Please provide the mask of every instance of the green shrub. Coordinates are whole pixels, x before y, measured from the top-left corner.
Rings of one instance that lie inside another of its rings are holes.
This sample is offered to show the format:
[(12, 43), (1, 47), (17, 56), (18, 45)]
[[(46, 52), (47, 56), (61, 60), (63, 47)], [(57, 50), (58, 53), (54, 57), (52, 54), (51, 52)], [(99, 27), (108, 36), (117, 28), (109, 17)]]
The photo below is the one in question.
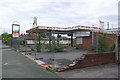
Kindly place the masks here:
[(69, 45), (64, 45), (64, 48), (67, 48), (68, 46)]
[(34, 51), (33, 47), (32, 49), (31, 47), (31, 51)]
[(92, 46), (92, 51), (95, 52), (96, 52), (96, 46)]
[(50, 53), (51, 51), (52, 53), (52, 47), (47, 44), (46, 43), (46, 47)]
[[(103, 36), (99, 36), (98, 39), (98, 52), (107, 52), (108, 50), (108, 44), (106, 38), (105, 39), (106, 34), (105, 33), (103, 38)], [(95, 52), (96, 52), (96, 46), (92, 46), (92, 51)]]
[(26, 40), (25, 39), (22, 41), (23, 45), (24, 46), (25, 46)]
[(55, 46), (55, 52), (63, 52), (64, 51), (64, 47), (66, 46), (58, 45), (60, 46)]
[(110, 46), (109, 51), (114, 51), (115, 49), (115, 43), (114, 43)]
[(108, 46), (107, 48), (108, 44), (107, 46), (107, 41), (105, 37), (107, 35), (105, 34), (104, 33), (104, 37), (99, 36), (98, 45), (98, 52), (104, 52), (108, 51)]
[(12, 34), (8, 34), (7, 31), (5, 34), (4, 32), (1, 36), (1, 37), (3, 41), (8, 41), (10, 38), (11, 40)]
[(30, 48), (30, 45), (26, 46)]
[(37, 52), (40, 52), (41, 50), (41, 44), (38, 44), (37, 42), (36, 47)]
[[(63, 49), (67, 47), (63, 45), (61, 45), (57, 46), (56, 44), (54, 47), (55, 51), (53, 52), (63, 52), (65, 50)], [(52, 47), (48, 45), (46, 45), (50, 53), (51, 51), (52, 53)]]
[(8, 37), (8, 40), (13, 39), (10, 37)]

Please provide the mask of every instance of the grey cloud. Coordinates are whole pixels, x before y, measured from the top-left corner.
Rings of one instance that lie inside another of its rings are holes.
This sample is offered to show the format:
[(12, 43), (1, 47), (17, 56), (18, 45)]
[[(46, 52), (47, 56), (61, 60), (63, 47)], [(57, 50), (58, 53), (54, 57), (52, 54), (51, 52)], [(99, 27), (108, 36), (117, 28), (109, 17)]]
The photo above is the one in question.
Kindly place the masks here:
[[(36, 16), (37, 18), (38, 16), (38, 25), (66, 25), (70, 26), (77, 25), (89, 25), (91, 26), (92, 24), (96, 25), (100, 24), (98, 22), (99, 19), (103, 19), (107, 21), (108, 20), (112, 22), (114, 22), (114, 24), (117, 24), (116, 20), (118, 16), (113, 13), (109, 13), (110, 11), (110, 8), (108, 13), (107, 10), (106, 5), (104, 9), (104, 5), (100, 7), (102, 7), (103, 8), (99, 8), (101, 4), (100, 5), (86, 2), (83, 0), (82, 0), (79, 2), (39, 2), (39, 0), (33, 1), (25, 0), (19, 1), (15, 0), (11, 2), (10, 0), (0, 1), (0, 9), (3, 11), (0, 14), (0, 18), (1, 16), (2, 20), (0, 20), (0, 24), (7, 27), (9, 27), (4, 24), (9, 24), (7, 25), (11, 26), (11, 23), (15, 20), (19, 21), (22, 27), (20, 28), (25, 29), (30, 29), (32, 26), (33, 25), (29, 23), (32, 23), (32, 17)], [(114, 7), (111, 7), (111, 12), (117, 10), (115, 9), (113, 10)], [(22, 32), (24, 31), (26, 30), (22, 30)], [(108, 3), (107, 5), (109, 5)]]

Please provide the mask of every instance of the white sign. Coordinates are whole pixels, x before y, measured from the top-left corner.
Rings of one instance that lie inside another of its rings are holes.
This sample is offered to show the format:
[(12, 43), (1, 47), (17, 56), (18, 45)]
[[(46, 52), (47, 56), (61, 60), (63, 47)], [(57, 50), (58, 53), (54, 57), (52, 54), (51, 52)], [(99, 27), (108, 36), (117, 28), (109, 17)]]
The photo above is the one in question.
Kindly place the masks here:
[(20, 34), (19, 30), (20, 32), (19, 28), (20, 30), (20, 25), (18, 24), (12, 24), (12, 37), (19, 37), (19, 32)]
[(79, 31), (81, 32), (77, 32), (73, 33), (74, 37), (79, 37), (86, 36), (90, 36), (90, 32), (86, 31)]
[(99, 20), (100, 28), (103, 29), (104, 29), (104, 22)]
[(19, 31), (13, 31), (12, 33), (12, 37), (19, 37)]
[(34, 44), (36, 43), (32, 40), (27, 40), (27, 44)]

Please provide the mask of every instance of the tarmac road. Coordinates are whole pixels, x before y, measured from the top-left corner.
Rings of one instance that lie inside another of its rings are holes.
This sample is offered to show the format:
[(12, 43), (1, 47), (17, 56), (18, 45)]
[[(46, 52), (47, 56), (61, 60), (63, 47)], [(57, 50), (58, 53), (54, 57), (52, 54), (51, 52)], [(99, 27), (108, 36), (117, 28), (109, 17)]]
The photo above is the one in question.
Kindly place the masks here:
[(6, 46), (5, 45), (1, 46), (3, 47), (2, 52), (2, 77), (5, 78), (56, 78), (60, 77), (55, 74), (49, 71), (43, 69), (39, 66), (32, 62), (31, 61), (20, 54), (13, 50), (12, 50)]

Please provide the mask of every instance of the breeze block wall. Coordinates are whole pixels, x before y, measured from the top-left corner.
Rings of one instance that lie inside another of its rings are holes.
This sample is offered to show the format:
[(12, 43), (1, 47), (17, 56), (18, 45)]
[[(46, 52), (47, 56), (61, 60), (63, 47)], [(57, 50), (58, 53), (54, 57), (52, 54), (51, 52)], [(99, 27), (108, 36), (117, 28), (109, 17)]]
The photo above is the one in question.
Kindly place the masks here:
[(69, 67), (71, 69), (85, 67), (98, 65), (110, 63), (114, 63), (115, 61), (115, 53), (113, 52), (106, 52), (102, 53), (95, 53), (85, 54), (84, 53), (82, 57), (76, 59), (73, 63), (74, 64), (70, 64)]

